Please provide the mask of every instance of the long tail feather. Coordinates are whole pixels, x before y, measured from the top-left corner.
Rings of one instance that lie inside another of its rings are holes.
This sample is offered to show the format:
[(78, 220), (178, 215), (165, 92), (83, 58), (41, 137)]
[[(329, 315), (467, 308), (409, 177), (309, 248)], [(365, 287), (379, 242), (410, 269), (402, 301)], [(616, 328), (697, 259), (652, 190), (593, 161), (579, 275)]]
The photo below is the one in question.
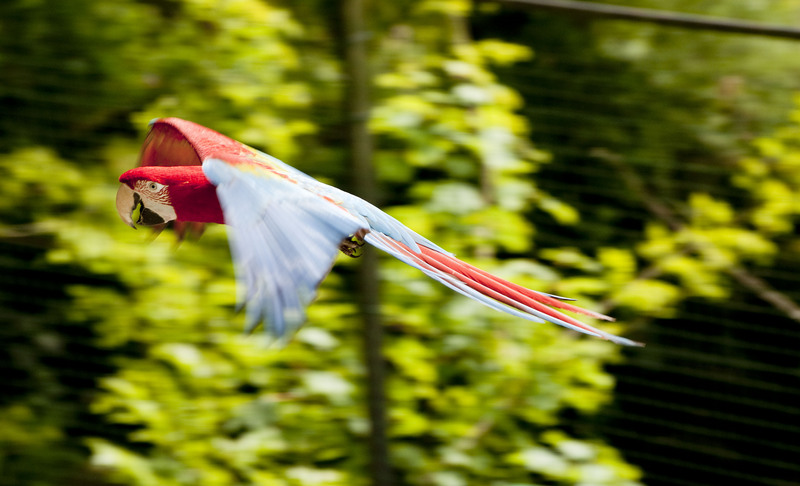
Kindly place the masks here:
[(420, 253), (415, 252), (403, 244), (380, 233), (372, 232), (365, 238), (368, 242), (419, 269), (447, 286), (492, 308), (540, 322), (544, 320), (581, 332), (612, 341), (619, 344), (633, 346), (643, 346), (643, 344), (602, 331), (560, 312), (552, 307), (606, 320), (614, 320), (607, 316), (566, 303), (556, 297), (528, 289), (500, 278), (466, 263), (450, 255), (419, 245)]
[(425, 247), (421, 247), (422, 252), (426, 259), (433, 259), (452, 269), (457, 269), (461, 279), (465, 277), (481, 283), (510, 297), (525, 302), (531, 299), (536, 305), (530, 305), (536, 309), (539, 303), (600, 319), (610, 321), (615, 321), (611, 317), (576, 306), (564, 302), (548, 295), (540, 293), (505, 280), (464, 262), (454, 257), (438, 253)]

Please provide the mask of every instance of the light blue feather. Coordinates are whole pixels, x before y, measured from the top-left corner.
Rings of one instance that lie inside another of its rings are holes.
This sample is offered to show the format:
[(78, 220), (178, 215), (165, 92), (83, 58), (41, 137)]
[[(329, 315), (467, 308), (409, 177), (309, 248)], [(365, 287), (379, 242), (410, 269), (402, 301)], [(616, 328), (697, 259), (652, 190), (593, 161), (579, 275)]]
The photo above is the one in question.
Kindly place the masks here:
[[(274, 157), (260, 151), (256, 151), (258, 158), (264, 158), (263, 162), (271, 167), (278, 168), (288, 174), (297, 185), (309, 191), (331, 199), (354, 215), (361, 216), (371, 229), (379, 231), (411, 248), (414, 252), (419, 252), (418, 245), (423, 245), (427, 247), (446, 254), (451, 254), (434, 243), (418, 234), (393, 217), (365, 200), (332, 186), (322, 183), (308, 175)], [(254, 162), (259, 162), (257, 158)]]
[(231, 250), (238, 280), (243, 288), (241, 300), (247, 306), (247, 331), (251, 330), (264, 321), (267, 332), (277, 338), (289, 337), (305, 320), (305, 309), (315, 297), (319, 284), (329, 272), (343, 239), (367, 227), (363, 221), (317, 195), (274, 174), (262, 174), (257, 178), (247, 171), (217, 159), (207, 159), (203, 164), (203, 171), (215, 188), (227, 223)]

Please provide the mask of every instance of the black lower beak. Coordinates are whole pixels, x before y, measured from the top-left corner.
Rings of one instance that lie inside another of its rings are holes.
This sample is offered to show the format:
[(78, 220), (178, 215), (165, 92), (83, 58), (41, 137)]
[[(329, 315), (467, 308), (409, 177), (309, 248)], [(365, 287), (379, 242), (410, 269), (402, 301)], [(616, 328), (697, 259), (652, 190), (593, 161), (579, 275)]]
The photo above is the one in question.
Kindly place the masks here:
[(140, 203), (141, 207), (137, 223), (141, 225), (150, 226), (161, 224), (165, 224), (165, 220), (159, 215), (153, 211), (145, 207)]

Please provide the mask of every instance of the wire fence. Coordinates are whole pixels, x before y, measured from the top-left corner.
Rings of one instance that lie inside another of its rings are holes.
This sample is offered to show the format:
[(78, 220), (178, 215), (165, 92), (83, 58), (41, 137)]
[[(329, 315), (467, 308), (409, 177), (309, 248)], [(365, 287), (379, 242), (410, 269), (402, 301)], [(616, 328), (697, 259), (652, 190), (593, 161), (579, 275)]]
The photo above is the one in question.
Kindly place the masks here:
[[(596, 428), (633, 463), (642, 466), (646, 485), (764, 484), (783, 485), (797, 484), (800, 431), (800, 411), (798, 407), (800, 376), (800, 324), (735, 280), (729, 283), (733, 297), (725, 300), (689, 299), (674, 318), (649, 321), (644, 332), (647, 349), (630, 352), (627, 362), (610, 367), (618, 380), (613, 404), (601, 413)], [(543, 69), (532, 67), (512, 81), (526, 99), (526, 110), (534, 120), (533, 138), (539, 147), (553, 154), (554, 162), (537, 175), (537, 183), (554, 194), (563, 195), (583, 214), (601, 214), (604, 207), (614, 211), (626, 226), (609, 228), (604, 220), (583, 220), (586, 230), (623, 239), (634, 236), (653, 214), (646, 205), (630, 201), (618, 171), (609, 170), (602, 160), (591, 156), (586, 146), (569, 144), (586, 131), (600, 125), (630, 132), (644, 128), (659, 135), (658, 144), (647, 144), (652, 151), (626, 158), (623, 163), (638, 173), (643, 183), (663, 198), (660, 202), (680, 216), (682, 195), (700, 191), (721, 199), (740, 201), (742, 194), (730, 185), (718, 183), (731, 175), (733, 166), (694, 156), (671, 167), (670, 187), (659, 187), (659, 170), (685, 145), (678, 132), (660, 132), (662, 122), (648, 110), (618, 110), (601, 93), (621, 93), (629, 82), (599, 73), (595, 59), (572, 59), (555, 44), (534, 47), (539, 58), (559, 60)], [(800, 299), (797, 254), (786, 254), (774, 266), (746, 269), (791, 300)], [(757, 95), (767, 93), (789, 100), (800, 87), (800, 83), (763, 77), (747, 79), (748, 89)], [(739, 73), (741, 59), (722, 50), (702, 60), (719, 76)], [(590, 250), (592, 242), (570, 240), (570, 236), (554, 229), (540, 231), (536, 240), (543, 246), (573, 246)], [(639, 90), (634, 101), (643, 107), (660, 102), (661, 92)], [(718, 36), (720, 43), (733, 38), (739, 43), (744, 37), (688, 31), (681, 36), (688, 45), (699, 36)], [(650, 75), (678, 78), (686, 74), (653, 64)], [(747, 152), (740, 149), (732, 159)], [(676, 169), (684, 176), (674, 178)], [(579, 420), (571, 425), (580, 428)]]
[[(643, 469), (647, 485), (700, 485), (741, 483), (786, 486), (799, 483), (800, 464), (800, 324), (741, 285), (731, 281), (732, 298), (724, 300), (689, 299), (675, 318), (650, 320), (642, 332), (647, 348), (628, 352), (626, 361), (610, 367), (617, 381), (613, 402), (589, 425), (620, 450), (627, 460)], [(657, 132), (662, 121), (646, 110), (637, 113), (609, 110), (609, 100), (585, 89), (587, 81), (604, 90), (622, 92), (626, 83), (602, 74), (586, 75), (597, 67), (577, 60), (567, 60), (557, 68), (540, 69), (533, 61), (528, 71), (516, 71), (518, 77), (508, 82), (526, 98), (525, 114), (532, 119), (534, 145), (553, 154), (553, 161), (536, 176), (538, 186), (565, 198), (582, 214), (599, 214), (608, 207), (625, 225), (610, 227), (605, 220), (583, 220), (584, 229), (623, 239), (635, 238), (653, 213), (628, 197), (631, 192), (622, 185), (619, 173), (588, 154), (586, 148), (561, 143), (600, 123), (627, 131), (645, 127)], [(31, 334), (38, 333), (39, 349), (51, 350), (50, 354), (39, 351), (30, 355), (50, 362), (54, 376), (30, 376), (34, 366), (25, 367), (29, 342), (21, 336), (0, 334), (4, 342), (0, 362), (4, 388), (17, 394), (46, 382), (67, 395), (72, 384), (77, 391), (106, 371), (96, 367), (107, 362), (92, 347), (93, 337), (72, 329), (72, 342), (47, 342), (50, 337), (40, 321), (47, 320), (48, 302), (62, 300), (63, 281), (80, 282), (85, 274), (32, 270), (30, 264), (47, 244), (21, 236), (4, 241), (0, 253), (0, 309), (8, 319), (28, 319)], [(730, 166), (706, 163), (700, 156), (679, 164), (683, 178), (672, 182), (676, 193), (705, 192), (728, 200), (740, 196), (735, 189), (714, 182), (730, 174)], [(747, 269), (792, 300), (800, 300), (800, 256), (788, 253), (771, 267)], [(664, 133), (659, 139), (663, 146), (650, 145), (652, 151), (622, 161), (648, 175), (641, 175), (647, 184), (668, 183), (655, 179), (671, 153), (679, 152), (684, 143), (672, 133)], [(572, 239), (569, 231), (540, 220), (536, 243), (541, 247), (572, 246), (594, 250), (594, 243)], [(758, 77), (748, 87), (756, 92), (782, 93), (788, 100), (800, 85)], [(71, 99), (58, 92), (24, 91), (5, 94), (32, 101), (69, 107)], [(732, 53), (704, 61), (720, 71), (736, 71), (737, 59)], [(660, 92), (640, 92), (636, 101), (644, 106), (659, 100)], [(586, 429), (585, 418), (564, 417), (564, 424), (577, 430)], [(54, 114), (49, 111), (19, 123), (47, 123)], [(99, 426), (83, 415), (84, 421), (72, 424), (75, 429), (90, 430)], [(540, 57), (564, 55), (539, 46), (532, 46)], [(679, 208), (682, 200), (666, 198), (667, 205)], [(55, 132), (52, 137), (68, 141), (70, 134)], [(60, 68), (52, 67), (53, 87)], [(574, 83), (576, 71), (582, 73), (582, 83)], [(76, 404), (86, 398), (75, 394)]]

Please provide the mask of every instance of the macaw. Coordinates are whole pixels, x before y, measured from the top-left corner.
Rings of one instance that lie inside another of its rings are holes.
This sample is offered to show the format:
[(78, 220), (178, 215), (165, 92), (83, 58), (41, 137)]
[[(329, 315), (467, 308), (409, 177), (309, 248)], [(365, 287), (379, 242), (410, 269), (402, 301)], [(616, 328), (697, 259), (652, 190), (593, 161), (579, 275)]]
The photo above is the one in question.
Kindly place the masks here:
[(548, 321), (576, 331), (624, 345), (642, 345), (637, 342), (602, 331), (560, 312), (556, 308), (607, 320), (613, 318), (569, 304), (570, 299), (528, 289), (499, 278), (462, 261), (366, 201), (315, 179), (275, 158), (198, 124), (177, 118), (164, 118), (153, 121), (142, 148), (140, 166), (122, 174), (115, 205), (123, 221), (135, 229), (135, 224), (151, 226), (173, 222), (177, 230), (184, 231), (190, 224), (216, 223), (229, 225), (229, 243), (238, 281), (244, 284), (248, 333), (263, 321), (268, 333), (278, 338), (285, 337), (302, 325), (306, 317), (305, 309), (316, 296), (317, 289), (330, 270), (339, 250), (356, 257), (365, 243), (380, 249), (448, 287), (491, 308), (535, 322)]

